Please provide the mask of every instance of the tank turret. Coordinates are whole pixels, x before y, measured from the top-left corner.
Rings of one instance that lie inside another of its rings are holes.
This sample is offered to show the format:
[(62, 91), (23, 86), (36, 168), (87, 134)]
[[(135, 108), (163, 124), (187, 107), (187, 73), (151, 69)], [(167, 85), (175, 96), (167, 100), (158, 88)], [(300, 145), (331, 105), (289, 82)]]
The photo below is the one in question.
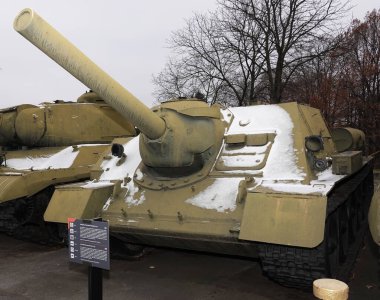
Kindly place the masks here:
[(56, 101), (51, 103), (45, 102), (38, 106), (26, 104), (0, 110), (0, 144), (3, 148), (10, 149), (26, 147), (56, 147), (90, 143), (110, 143), (115, 137), (124, 136), (132, 136), (136, 135), (136, 131), (133, 125), (118, 113), (93, 92), (88, 92), (79, 97), (78, 102), (72, 102)]
[[(370, 187), (373, 166), (371, 158), (364, 157), (362, 152), (364, 135), (352, 129), (343, 129), (332, 136), (319, 110), (295, 103), (229, 108), (208, 105), (204, 102), (193, 99), (166, 102), (150, 110), (129, 92), (105, 73), (33, 11), (27, 8), (15, 19), (14, 26), (17, 31), (89, 88), (93, 90), (122, 115), (133, 123), (142, 133), (139, 137), (116, 141), (94, 167), (92, 181), (65, 186), (56, 190), (44, 216), (46, 221), (65, 223), (68, 217), (81, 218), (101, 217), (109, 222), (111, 234), (131, 244), (137, 244), (180, 248), (260, 258), (265, 274), (284, 285), (302, 288), (311, 288), (313, 280), (321, 277), (348, 278), (348, 270), (352, 267), (366, 227), (366, 218), (373, 191)], [(98, 208), (103, 205), (101, 209), (91, 209), (92, 203)], [(77, 199), (83, 202), (79, 207)]]

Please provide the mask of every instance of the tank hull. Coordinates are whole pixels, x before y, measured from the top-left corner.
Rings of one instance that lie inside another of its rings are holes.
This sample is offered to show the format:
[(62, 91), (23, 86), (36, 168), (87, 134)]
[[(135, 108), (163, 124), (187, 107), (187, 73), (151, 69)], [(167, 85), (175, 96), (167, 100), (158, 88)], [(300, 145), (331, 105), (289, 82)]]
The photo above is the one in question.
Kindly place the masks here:
[[(362, 169), (336, 183), (327, 196), (326, 214), (323, 220), (323, 239), (314, 247), (304, 247), (254, 240), (247, 240), (239, 238), (242, 218), (244, 214), (242, 210), (233, 214), (227, 214), (220, 212), (203, 211), (200, 215), (193, 210), (193, 214), (186, 212), (184, 202), (179, 200), (183, 204), (175, 207), (183, 213), (183, 220), (178, 219), (178, 214), (170, 215), (170, 210), (166, 209), (164, 216), (150, 206), (151, 217), (148, 211), (139, 206), (138, 213), (130, 207), (127, 212), (114, 204), (97, 215), (109, 222), (111, 235), (124, 242), (130, 244), (191, 250), (260, 259), (263, 269), (267, 276), (283, 285), (304, 289), (309, 289), (313, 281), (318, 278), (329, 277), (347, 281), (362, 243), (368, 222), (366, 217), (373, 193), (373, 184), (372, 161), (369, 161)], [(159, 203), (165, 209), (173, 206), (172, 196), (151, 200)], [(63, 198), (67, 198), (68, 193), (63, 192), (59, 196), (55, 193), (52, 201), (61, 203)], [(105, 207), (109, 206), (105, 199), (112, 199), (112, 188), (104, 198)], [(298, 216), (292, 217), (302, 221), (305, 212), (300, 211)], [(69, 185), (61, 188), (73, 191), (74, 187)], [(305, 226), (299, 221), (300, 227)], [(312, 213), (319, 214), (318, 210)]]
[[(147, 171), (142, 164), (138, 151), (138, 138), (116, 141), (124, 145), (125, 161), (109, 155), (107, 160), (100, 160), (94, 167), (95, 180), (75, 187), (78, 196), (83, 190), (99, 188), (106, 183), (113, 185), (102, 198), (103, 208), (96, 216), (109, 221), (111, 234), (127, 243), (201, 251), (247, 257), (259, 257), (268, 276), (284, 285), (307, 289), (314, 279), (329, 276), (346, 280), (357, 256), (366, 226), (366, 216), (373, 192), (372, 160), (365, 160), (359, 169), (349, 175), (335, 175), (331, 173), (332, 167), (312, 178), (313, 174), (301, 174), (303, 179), (281, 180), (263, 179), (271, 174), (268, 169), (283, 163), (270, 158), (282, 149), (274, 146), (285, 133), (277, 131), (273, 141), (268, 133), (253, 136), (264, 140), (265, 145), (234, 146), (230, 148), (225, 145), (240, 139), (235, 133), (225, 139), (216, 161), (206, 175), (165, 178), (151, 182), (151, 176), (143, 176)], [(63, 211), (63, 199), (67, 199), (70, 190), (72, 202), (76, 199), (73, 195), (74, 186), (65, 186), (59, 193), (55, 193), (48, 211)], [(295, 104), (281, 105), (294, 122), (300, 120), (298, 113), (315, 115), (315, 110), (305, 111)], [(314, 131), (320, 131), (317, 121), (306, 126), (300, 123), (289, 129), (295, 140), (292, 146), (297, 145), (296, 139), (307, 127), (316, 126)], [(308, 166), (305, 152), (296, 151), (298, 156), (283, 152), (283, 158), (293, 159)], [(70, 215), (61, 215), (58, 220), (46, 212), (45, 220), (53, 222), (64, 222)], [(234, 118), (231, 122), (242, 123), (238, 112), (232, 111)], [(241, 159), (245, 164), (239, 169), (230, 170), (231, 163), (240, 166)], [(252, 167), (247, 168), (246, 156), (251, 157)], [(234, 130), (232, 123), (225, 135)], [(256, 109), (261, 114), (261, 108), (252, 108), (252, 114)], [(80, 213), (74, 217), (82, 218)], [(300, 261), (299, 255), (305, 258)]]

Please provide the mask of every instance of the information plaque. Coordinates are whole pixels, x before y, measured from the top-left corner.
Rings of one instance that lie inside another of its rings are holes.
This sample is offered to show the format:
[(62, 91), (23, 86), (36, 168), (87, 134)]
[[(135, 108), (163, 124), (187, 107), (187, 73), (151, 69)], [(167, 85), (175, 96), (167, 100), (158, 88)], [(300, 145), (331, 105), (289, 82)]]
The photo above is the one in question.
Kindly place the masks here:
[(89, 264), (93, 267), (110, 270), (109, 231), (108, 221), (83, 220), (70, 218), (68, 220), (68, 237), (69, 257), (70, 261), (81, 264), (85, 263)]

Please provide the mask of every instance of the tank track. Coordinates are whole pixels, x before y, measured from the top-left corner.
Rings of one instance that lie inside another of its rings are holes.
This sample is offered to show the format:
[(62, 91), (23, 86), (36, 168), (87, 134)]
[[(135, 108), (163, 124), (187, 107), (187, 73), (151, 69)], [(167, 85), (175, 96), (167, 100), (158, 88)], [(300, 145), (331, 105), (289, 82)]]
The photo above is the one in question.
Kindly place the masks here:
[(141, 259), (147, 252), (148, 250), (149, 249), (142, 245), (140, 245), (128, 243), (112, 235), (110, 237), (110, 254), (112, 259), (127, 260), (133, 261)]
[(62, 243), (59, 238), (57, 229), (55, 224), (45, 222), (43, 219), (43, 215), (49, 202), (53, 192), (53, 188), (47, 188), (29, 198), (22, 198), (6, 202), (0, 204), (0, 232), (3, 232), (18, 239), (30, 241), (45, 244), (53, 244)]
[(347, 281), (363, 242), (363, 238), (367, 228), (367, 215), (374, 188), (372, 167), (367, 165), (366, 167), (337, 186), (330, 194), (328, 198), (324, 241), (318, 246), (314, 248), (306, 248), (262, 243), (258, 244), (258, 251), (263, 271), (271, 279), (285, 286), (298, 288), (307, 290), (311, 289), (314, 279), (326, 277)]

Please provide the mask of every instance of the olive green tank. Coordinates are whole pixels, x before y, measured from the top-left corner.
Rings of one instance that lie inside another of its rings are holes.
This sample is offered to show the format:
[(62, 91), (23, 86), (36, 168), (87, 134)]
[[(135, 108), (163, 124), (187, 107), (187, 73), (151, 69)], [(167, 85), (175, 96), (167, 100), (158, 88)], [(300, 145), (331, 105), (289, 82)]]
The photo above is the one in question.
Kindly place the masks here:
[(149, 109), (84, 55), (33, 11), (26, 8), (16, 19), (14, 25), (16, 30), (80, 81), (93, 90), (141, 131), (139, 137), (115, 139), (105, 155), (94, 166), (91, 180), (57, 188), (44, 216), (48, 222), (66, 223), (68, 217), (83, 219), (101, 217), (109, 222), (111, 234), (131, 245), (152, 245), (259, 258), (265, 274), (283, 285), (302, 288), (310, 288), (314, 279), (324, 277), (346, 279), (358, 253), (367, 222), (367, 214), (373, 192), (372, 158), (363, 157), (364, 135), (361, 131), (350, 128), (328, 129), (319, 110), (295, 103), (228, 108), (208, 104), (197, 99), (173, 100)]
[(136, 135), (135, 128), (93, 92), (88, 92), (79, 97), (77, 102), (56, 101), (52, 103), (44, 103), (40, 105), (22, 105), (0, 110), (0, 231), (22, 238), (42, 242), (51, 242), (58, 237), (55, 226), (48, 225), (43, 220), (43, 214), (56, 186), (63, 183), (73, 182), (90, 178), (91, 167), (95, 164), (110, 142), (115, 138)]

